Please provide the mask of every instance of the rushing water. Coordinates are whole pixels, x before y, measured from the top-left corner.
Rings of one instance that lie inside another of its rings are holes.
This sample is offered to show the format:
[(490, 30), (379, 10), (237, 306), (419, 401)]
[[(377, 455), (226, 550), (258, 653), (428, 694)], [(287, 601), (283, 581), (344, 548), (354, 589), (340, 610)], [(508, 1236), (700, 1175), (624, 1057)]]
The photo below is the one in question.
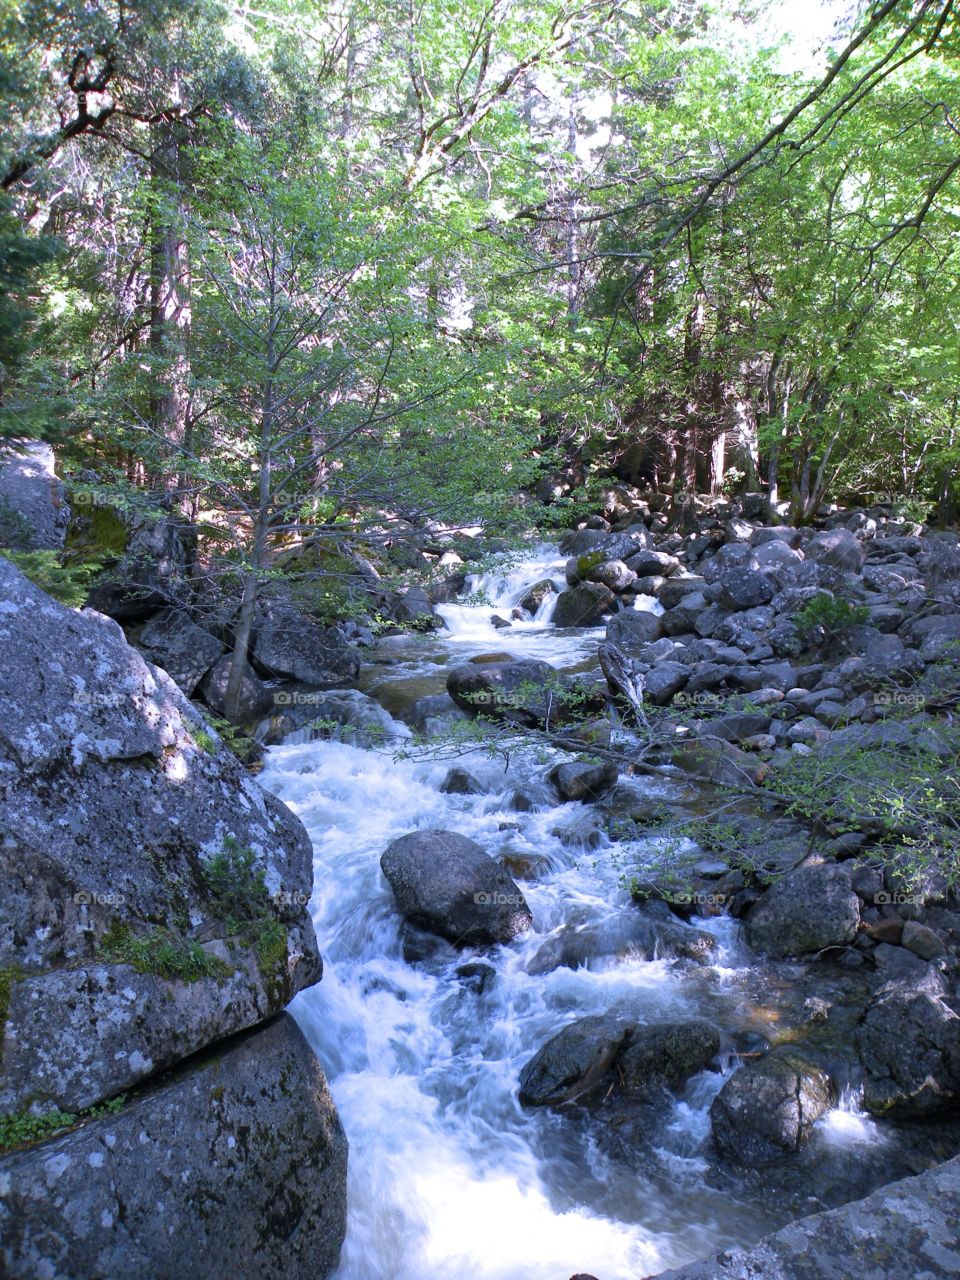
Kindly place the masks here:
[[(519, 1070), (545, 1040), (576, 1017), (620, 1008), (642, 1021), (717, 1011), (740, 998), (736, 978), (745, 955), (731, 920), (697, 921), (718, 936), (717, 963), (708, 969), (610, 954), (579, 968), (530, 973), (537, 951), (562, 928), (602, 930), (630, 906), (605, 838), (592, 853), (552, 833), (588, 818), (582, 804), (555, 805), (542, 781), (549, 763), (502, 762), (479, 756), (461, 762), (486, 786), (483, 795), (447, 795), (438, 790), (450, 764), (396, 758), (395, 746), (373, 750), (332, 741), (272, 748), (261, 780), (302, 818), (316, 849), (313, 915), (325, 965), (323, 983), (297, 997), (292, 1010), (325, 1067), (350, 1144), (349, 1227), (337, 1280), (409, 1280), (453, 1276), (471, 1280), (562, 1280), (580, 1270), (608, 1280), (634, 1280), (732, 1243), (753, 1240), (772, 1224), (760, 1209), (705, 1181), (710, 1106), (724, 1075), (708, 1071), (693, 1078), (634, 1161), (603, 1143), (583, 1116), (521, 1108), (516, 1097)], [(378, 864), (389, 841), (415, 828), (452, 829), (476, 840), (492, 855), (539, 857), (547, 873), (521, 884), (534, 915), (534, 930), (507, 946), (409, 965), (402, 959), (402, 924)], [(441, 638), (394, 644), (366, 687), (394, 710), (415, 695), (442, 690), (445, 666), (491, 649), (546, 659), (565, 669), (577, 668), (596, 650), (597, 632), (558, 632), (549, 625), (549, 601), (536, 620), (495, 631), (491, 615), (507, 616), (529, 585), (546, 576), (563, 581), (557, 550), (541, 549), (521, 565), (471, 583), (490, 603), (442, 607), (448, 630)], [(824, 1142), (860, 1142), (865, 1125), (849, 1098), (824, 1125)], [(488, 960), (497, 974), (481, 993), (456, 970), (465, 960)], [(519, 785), (539, 803), (529, 812), (515, 813), (510, 800)], [(640, 798), (663, 784), (631, 779)], [(394, 721), (399, 739), (410, 731)]]

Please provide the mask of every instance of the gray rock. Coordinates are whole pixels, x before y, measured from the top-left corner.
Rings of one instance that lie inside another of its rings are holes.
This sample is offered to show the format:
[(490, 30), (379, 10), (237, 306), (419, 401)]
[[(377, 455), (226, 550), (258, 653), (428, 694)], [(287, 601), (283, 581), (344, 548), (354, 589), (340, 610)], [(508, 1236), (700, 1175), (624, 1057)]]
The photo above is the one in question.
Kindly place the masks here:
[(909, 975), (905, 978), (906, 990), (897, 987), (882, 993), (865, 1015), (857, 1031), (857, 1047), (866, 1072), (863, 1104), (872, 1113), (903, 1117), (920, 1117), (955, 1106), (960, 1094), (960, 1019), (936, 994), (910, 989), (917, 980)]
[(639, 578), (648, 577), (669, 577), (680, 569), (680, 562), (678, 558), (665, 552), (651, 549), (642, 550), (630, 556), (627, 562), (628, 566)]
[[(257, 676), (250, 664), (245, 663), (236, 718), (241, 723), (248, 723), (257, 720), (266, 715), (275, 707), (274, 690), (266, 686)], [(221, 718), (227, 715), (226, 697), (233, 657), (232, 653), (220, 658), (201, 681), (197, 691), (207, 705)]]
[(794, 1049), (780, 1047), (759, 1060), (740, 1067), (727, 1081), (711, 1105), (710, 1113), (714, 1139), (722, 1155), (744, 1165), (759, 1167), (800, 1149), (809, 1136), (814, 1124), (836, 1100), (836, 1091), (824, 1069)]
[(815, 533), (805, 544), (804, 551), (806, 558), (846, 572), (860, 572), (864, 566), (865, 554), (863, 546), (850, 530), (840, 528)]
[(720, 1035), (716, 1028), (704, 1019), (656, 1022), (634, 1028), (617, 1064), (619, 1082), (628, 1089), (645, 1090), (659, 1082), (675, 1089), (694, 1074), (709, 1067), (720, 1051)]
[(704, 578), (697, 576), (689, 576), (685, 577), (670, 577), (661, 589), (658, 598), (665, 611), (676, 607), (685, 596), (695, 592), (701, 592), (706, 584)]
[(767, 604), (776, 595), (777, 585), (769, 574), (761, 570), (748, 568), (731, 570), (720, 577), (719, 584), (721, 590), (720, 603), (725, 607), (732, 610), (746, 610)]
[(797, 868), (772, 885), (751, 909), (746, 920), (746, 938), (752, 949), (774, 956), (800, 955), (851, 943), (856, 935), (859, 922), (860, 902), (851, 885), (850, 872), (845, 866), (825, 863)]
[(607, 1014), (581, 1018), (566, 1026), (540, 1049), (521, 1071), (519, 1081), (519, 1097), (522, 1104), (529, 1106), (561, 1105), (588, 1092), (602, 1080), (613, 1065), (630, 1032), (630, 1024)]
[[(382, 743), (396, 733), (396, 726), (388, 712), (371, 697), (355, 689), (317, 691), (286, 688), (272, 691), (273, 714), (257, 728), (258, 739), (267, 745), (284, 742), (330, 739), (365, 747)], [(451, 710), (455, 710), (446, 695), (441, 695)]]
[(464, 711), (455, 704), (448, 693), (433, 695), (427, 695), (416, 700), (403, 716), (407, 724), (416, 731), (426, 737), (432, 737), (445, 733), (453, 723), (469, 719)]
[(473, 841), (456, 833), (435, 829), (412, 832), (390, 843), (379, 862), (402, 913), (408, 920), (458, 944), (506, 943), (532, 925), (532, 914), (520, 890), (506, 870)]
[(529, 659), (518, 660), (507, 658), (502, 661), (463, 664), (452, 669), (447, 676), (447, 690), (455, 705), (469, 713), (535, 727), (560, 724), (575, 715), (578, 719), (586, 711), (603, 707), (603, 698), (582, 701), (583, 685), (564, 676), (546, 662)]
[(621, 593), (625, 591), (635, 583), (638, 575), (621, 560), (610, 560), (602, 563), (589, 570), (585, 576), (587, 581), (598, 583), (617, 593)]
[(711, 1259), (659, 1274), (656, 1280), (852, 1280), (889, 1280), (893, 1277), (916, 1280), (954, 1280), (960, 1271), (960, 1246), (956, 1224), (960, 1216), (960, 1157), (918, 1175), (884, 1186), (866, 1198), (796, 1221), (747, 1250), (727, 1250)]
[(0, 451), (0, 546), (18, 550), (58, 550), (63, 548), (70, 516), (70, 507), (63, 484), (56, 475), (54, 454), (49, 445), (37, 442), (21, 443), (14, 452)]
[(551, 579), (547, 578), (539, 581), (529, 588), (519, 602), (520, 607), (529, 613), (535, 615), (546, 600), (557, 594), (557, 588)]
[(680, 770), (719, 785), (743, 787), (758, 784), (763, 772), (763, 766), (732, 744), (716, 736), (705, 735), (693, 741), (677, 746), (673, 752), (672, 762)]
[(937, 959), (946, 953), (946, 949), (942, 939), (933, 929), (917, 921), (907, 920), (904, 925), (900, 941), (900, 945), (912, 952), (923, 960), (930, 961)]
[(583, 763), (560, 763), (551, 770), (548, 777), (562, 799), (568, 801), (587, 801), (595, 799), (615, 785), (618, 779), (619, 773), (616, 763), (609, 762), (602, 764), (594, 765)]
[(254, 660), (271, 675), (302, 681), (315, 687), (336, 686), (355, 679), (360, 669), (360, 654), (335, 628), (322, 627), (292, 610), (275, 609), (268, 620), (258, 628), (253, 649)]
[(694, 631), (698, 620), (706, 611), (708, 607), (707, 600), (701, 592), (691, 592), (686, 595), (674, 606), (666, 611), (661, 618), (664, 632), (669, 636), (684, 635)]
[[(0, 970), (22, 971), (25, 979), (10, 981), (7, 1045), (0, 1068), (1, 1109), (14, 1112), (28, 1101), (71, 1109), (110, 1095), (152, 1073), (165, 1052), (174, 1056), (185, 1043), (193, 1049), (278, 1011), (321, 972), (313, 929), (305, 909), (312, 887), (312, 851), (300, 821), (247, 774), (165, 673), (149, 666), (126, 642), (118, 625), (97, 614), (69, 610), (46, 596), (0, 558), (0, 646), (8, 659), (0, 669), (0, 881)], [(144, 973), (133, 973), (115, 948), (117, 933), (127, 942), (168, 941), (177, 956), (204, 947), (219, 960), (223, 986), (193, 989), (146, 964)], [(244, 884), (262, 872), (264, 889), (254, 894), (257, 910), (245, 933), (230, 933), (233, 905), (206, 875), (210, 861), (229, 845), (252, 853)], [(257, 947), (266, 927), (273, 931), (270, 963), (261, 971)], [(175, 1020), (175, 1046), (163, 1051), (164, 1031)], [(90, 1052), (101, 1036), (109, 1038), (111, 1054)], [(39, 1047), (41, 1023), (50, 1034)]]
[(669, 661), (658, 661), (644, 679), (644, 698), (657, 706), (665, 706), (686, 684), (689, 678), (689, 669), (679, 662)]
[(164, 609), (149, 619), (140, 630), (138, 644), (150, 661), (166, 671), (188, 697), (192, 695), (204, 676), (223, 654), (225, 646), (206, 630), (192, 622), (184, 610)]
[(581, 583), (561, 593), (557, 599), (552, 620), (556, 627), (586, 627), (596, 625), (602, 618), (604, 614), (610, 612), (615, 606), (616, 597), (609, 588), (599, 583), (587, 582)]
[[(123, 521), (115, 511), (104, 508), (84, 508), (82, 514), (76, 514), (70, 533), (71, 545), (80, 544), (92, 553), (107, 557), (108, 564), (90, 591), (87, 602), (90, 607), (121, 621), (133, 621), (145, 618), (165, 605), (175, 605), (185, 590), (188, 548), (193, 532), (190, 526), (177, 518), (133, 517)], [(102, 535), (103, 524), (113, 525), (112, 532)], [(110, 546), (104, 546), (100, 536), (105, 537)]]
[(336, 1266), (345, 1232), (347, 1143), (319, 1065), (293, 1020), (285, 1015), (124, 1106), (120, 1113), (99, 1118), (61, 1137), (0, 1159), (0, 1272), (11, 1280), (98, 1278), (109, 1280), (177, 1275), (185, 1280), (288, 1280), (292, 1277), (327, 1277)]
[(658, 640), (663, 634), (663, 623), (660, 616), (647, 610), (625, 609), (614, 615), (608, 622), (606, 630), (606, 641), (631, 651), (635, 651), (644, 645)]

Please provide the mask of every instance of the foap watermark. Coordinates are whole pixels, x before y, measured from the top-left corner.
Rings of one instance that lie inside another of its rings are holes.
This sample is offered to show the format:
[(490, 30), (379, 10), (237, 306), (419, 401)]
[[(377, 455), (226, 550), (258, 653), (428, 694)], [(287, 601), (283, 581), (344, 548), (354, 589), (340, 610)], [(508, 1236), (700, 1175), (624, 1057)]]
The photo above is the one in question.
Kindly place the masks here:
[(270, 896), (270, 900), (275, 907), (297, 907), (302, 908), (309, 905), (311, 894), (303, 890), (280, 890)]
[(686, 693), (682, 691), (674, 695), (673, 702), (674, 706), (703, 707), (714, 709), (723, 707), (725, 700), (715, 692), (705, 691)]
[(873, 698), (873, 705), (877, 707), (906, 707), (914, 711), (918, 711), (924, 708), (926, 700), (925, 695), (898, 690), (882, 690), (874, 693)]
[(873, 901), (877, 905), (903, 905), (922, 906), (924, 902), (922, 895), (910, 894), (899, 891), (882, 891), (874, 895)]
[(510, 894), (498, 891), (480, 891), (474, 894), (473, 900), (475, 904), (486, 906), (522, 906), (525, 900), (518, 894)]
[(117, 706), (126, 701), (128, 695), (118, 692), (80, 691), (74, 695), (73, 702), (80, 706)]
[(699, 906), (722, 907), (727, 900), (727, 895), (720, 893), (697, 891), (691, 891), (668, 895), (668, 899), (671, 904), (691, 906)]
[(84, 906), (98, 906), (115, 908), (124, 906), (127, 898), (121, 893), (84, 890), (78, 890), (73, 896), (72, 900), (75, 905)]
[(315, 692), (280, 690), (273, 694), (274, 705), (287, 707), (294, 706), (313, 706), (322, 704), (325, 695), (321, 692)]

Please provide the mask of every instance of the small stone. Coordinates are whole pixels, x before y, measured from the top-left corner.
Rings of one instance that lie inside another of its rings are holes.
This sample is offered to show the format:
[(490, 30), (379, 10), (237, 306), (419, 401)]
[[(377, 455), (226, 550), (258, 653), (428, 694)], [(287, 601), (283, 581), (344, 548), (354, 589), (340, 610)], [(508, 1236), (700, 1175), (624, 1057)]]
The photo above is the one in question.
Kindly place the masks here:
[(943, 941), (937, 933), (927, 926), (909, 919), (903, 926), (902, 935), (900, 941), (902, 946), (906, 948), (924, 960), (931, 961), (944, 955), (946, 951)]

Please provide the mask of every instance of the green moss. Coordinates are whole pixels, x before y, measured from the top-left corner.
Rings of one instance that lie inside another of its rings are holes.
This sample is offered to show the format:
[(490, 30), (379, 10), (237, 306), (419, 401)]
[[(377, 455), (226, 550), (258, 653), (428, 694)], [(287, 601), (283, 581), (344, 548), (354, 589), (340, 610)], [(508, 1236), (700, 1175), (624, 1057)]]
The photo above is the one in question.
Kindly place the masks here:
[(39, 1115), (24, 1111), (0, 1118), (0, 1153), (31, 1145), (63, 1133), (86, 1121), (120, 1113), (126, 1100), (126, 1095), (121, 1094), (107, 1102), (101, 1103), (74, 1113), (55, 1110)]
[(203, 978), (225, 979), (232, 971), (223, 961), (211, 955), (197, 941), (184, 938), (168, 930), (158, 930), (149, 934), (137, 935), (128, 926), (115, 923), (104, 938), (102, 948), (104, 956), (111, 961), (130, 964), (139, 973), (153, 973), (170, 980), (196, 981)]
[(577, 560), (576, 565), (577, 575), (581, 578), (586, 578), (589, 573), (605, 561), (605, 553), (598, 551), (582, 554)]
[(258, 965), (265, 978), (276, 978), (280, 969), (285, 965), (287, 954), (287, 932), (279, 920), (271, 919), (263, 922), (256, 937), (256, 950)]

